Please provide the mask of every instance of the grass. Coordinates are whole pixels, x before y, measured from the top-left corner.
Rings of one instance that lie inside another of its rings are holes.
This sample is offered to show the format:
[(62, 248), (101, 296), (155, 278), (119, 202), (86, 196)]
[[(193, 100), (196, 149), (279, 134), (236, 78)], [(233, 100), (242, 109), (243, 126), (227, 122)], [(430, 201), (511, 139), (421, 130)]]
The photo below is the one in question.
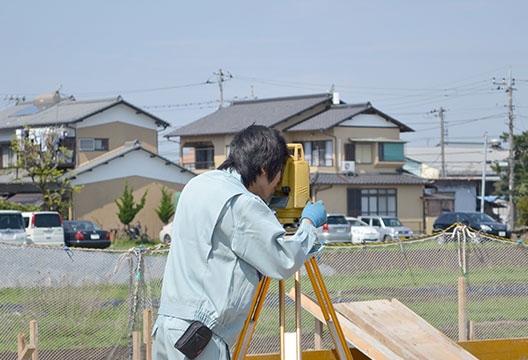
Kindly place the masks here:
[[(396, 248), (400, 249), (400, 243), (396, 241), (395, 242), (385, 243), (376, 243), (361, 245), (362, 244), (339, 243), (325, 245), (325, 252), (334, 252), (363, 251), (366, 249), (369, 251), (379, 251), (383, 252), (390, 251), (395, 251)], [(450, 250), (457, 249), (458, 243), (455, 241), (450, 241), (439, 244), (437, 241), (425, 240), (427, 241), (403, 240), (402, 243), (404, 250), (425, 250), (429, 249)], [(466, 248), (477, 248), (481, 249), (498, 248), (518, 244), (514, 241), (510, 240), (511, 244), (507, 244), (497, 241), (484, 241), (480, 243), (476, 243), (466, 242)], [(527, 242), (523, 242), (524, 245)]]
[[(356, 289), (412, 288), (423, 287), (456, 287), (457, 283), (458, 273), (447, 269), (438, 269), (432, 268), (428, 270), (417, 268), (408, 270), (388, 269), (381, 268), (377, 271), (359, 272), (355, 272), (352, 274), (346, 274), (338, 273), (334, 275), (323, 275), (325, 285), (330, 293), (334, 293), (345, 290), (352, 292)], [(485, 270), (474, 271), (469, 271), (467, 275), (467, 279), (470, 286), (474, 285), (497, 284), (519, 284), (524, 285), (528, 279), (524, 268), (509, 266), (507, 267), (492, 267)], [(301, 283), (309, 289), (312, 289), (308, 275), (301, 275)], [(286, 280), (287, 291), (294, 285), (293, 279)], [(274, 294), (278, 294), (278, 289), (271, 285), (268, 293)]]
[(139, 247), (140, 245), (144, 245), (144, 247), (151, 247), (159, 244), (160, 242), (159, 240), (155, 239), (156, 240), (145, 241), (137, 240), (137, 241), (129, 239), (128, 237), (122, 237), (117, 239), (116, 239), (113, 243), (109, 248), (109, 249), (118, 250), (126, 250), (135, 247)]
[[(78, 287), (70, 286), (62, 288), (29, 288), (1, 289), (0, 298), (4, 304), (23, 304), (19, 312), (0, 312), (0, 316), (8, 334), (15, 334), (20, 331), (20, 327), (27, 327), (27, 324), (20, 324), (29, 319), (37, 319), (40, 333), (39, 347), (43, 349), (52, 348), (66, 348), (75, 349), (106, 346), (110, 346), (115, 344), (126, 325), (128, 317), (128, 285), (94, 285), (85, 287)], [(8, 343), (0, 341), (0, 352), (12, 349), (9, 344), (14, 339), (7, 339)], [(115, 307), (112, 302), (119, 305)]]

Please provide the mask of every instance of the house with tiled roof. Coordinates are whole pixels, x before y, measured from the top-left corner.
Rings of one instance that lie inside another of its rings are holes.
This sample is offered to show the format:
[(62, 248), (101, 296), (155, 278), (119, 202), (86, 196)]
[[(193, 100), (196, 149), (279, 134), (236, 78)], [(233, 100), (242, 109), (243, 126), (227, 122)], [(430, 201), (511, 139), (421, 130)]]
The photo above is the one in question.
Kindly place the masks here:
[[(414, 131), (401, 122), (377, 109), (369, 103), (347, 104), (339, 99), (338, 93), (320, 94), (252, 100), (237, 101), (166, 135), (170, 138), (180, 137), (180, 164), (198, 173), (216, 168), (225, 160), (230, 141), (237, 132), (252, 124), (264, 125), (279, 130), (288, 142), (302, 143), (311, 174), (311, 194), (313, 200), (323, 200), (329, 212), (354, 216), (375, 214), (398, 217), (407, 225), (417, 231), (422, 231), (425, 225), (422, 196), (429, 181), (403, 171), (401, 167), (405, 164), (404, 149), (405, 142), (400, 139), (400, 133)], [(194, 160), (188, 157), (194, 152)]]
[[(62, 97), (57, 91), (50, 94), (38, 96), (32, 101), (22, 101), (0, 112), (0, 196), (5, 199), (16, 202), (36, 203), (43, 200), (31, 183), (16, 167), (16, 155), (11, 149), (11, 139), (15, 136), (29, 136), (36, 144), (43, 143), (40, 138), (46, 131), (51, 129), (60, 136), (58, 145), (67, 147), (73, 154), (67, 163), (62, 167), (72, 170), (72, 184), (83, 186), (80, 192), (72, 195), (73, 203), (68, 218), (90, 220), (107, 230), (118, 229), (122, 226), (117, 216), (118, 209), (114, 201), (123, 192), (125, 180), (134, 190), (134, 198), (139, 199), (144, 192), (148, 190), (147, 202), (144, 209), (138, 213), (133, 223), (139, 222), (148, 229), (150, 237), (156, 238), (163, 225), (154, 211), (160, 200), (160, 188), (164, 186), (174, 192), (180, 191), (195, 174), (158, 154), (158, 132), (169, 126), (167, 122), (126, 101), (119, 96), (111, 98), (79, 101), (72, 97)], [(26, 134), (24, 128), (27, 124), (30, 128), (31, 134)]]

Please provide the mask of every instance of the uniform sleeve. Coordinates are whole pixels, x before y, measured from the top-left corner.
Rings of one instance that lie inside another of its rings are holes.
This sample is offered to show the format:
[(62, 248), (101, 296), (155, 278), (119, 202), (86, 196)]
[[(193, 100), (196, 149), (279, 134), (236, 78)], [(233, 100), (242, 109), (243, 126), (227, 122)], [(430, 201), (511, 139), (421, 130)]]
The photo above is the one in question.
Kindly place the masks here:
[(239, 197), (234, 205), (233, 210), (236, 218), (231, 245), (234, 252), (264, 275), (276, 279), (283, 279), (291, 277), (304, 263), (307, 259), (307, 255), (312, 247), (316, 238), (316, 228), (308, 222), (303, 222), (294, 235), (286, 237), (286, 233), (271, 210), (261, 199), (252, 197)]

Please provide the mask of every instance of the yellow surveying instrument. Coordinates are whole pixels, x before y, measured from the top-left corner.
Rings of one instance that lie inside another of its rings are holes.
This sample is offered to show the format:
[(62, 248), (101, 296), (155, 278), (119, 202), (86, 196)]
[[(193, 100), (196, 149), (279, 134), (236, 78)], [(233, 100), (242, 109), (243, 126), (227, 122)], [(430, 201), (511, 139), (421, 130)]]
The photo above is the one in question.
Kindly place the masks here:
[[(309, 194), (309, 167), (304, 158), (304, 152), (301, 144), (287, 144), (290, 154), (285, 167), (283, 176), (270, 202), (270, 206), (276, 209), (276, 215), (280, 223), (287, 229), (296, 228), (299, 224), (303, 208), (310, 199)], [(352, 356), (347, 346), (345, 338), (316, 261), (314, 257), (318, 252), (314, 252), (304, 265), (316, 296), (324, 318), (335, 346), (338, 358), (342, 360), (353, 360)], [(253, 300), (250, 312), (238, 339), (233, 355), (233, 360), (241, 360), (245, 358), (270, 284), (270, 278), (264, 276), (260, 282)], [(297, 359), (302, 359), (301, 338), (301, 301), (300, 270), (295, 275), (294, 298), (295, 302), (296, 336), (296, 349)], [(285, 280), (280, 280), (279, 285), (280, 348), (280, 359), (285, 360)]]
[(295, 229), (299, 224), (303, 208), (310, 199), (309, 189), (310, 173), (309, 165), (305, 159), (302, 145), (292, 143), (287, 145), (290, 155), (285, 165), (283, 174), (281, 180), (277, 186), (275, 192), (270, 201), (269, 206), (276, 211), (276, 216), (286, 230)]

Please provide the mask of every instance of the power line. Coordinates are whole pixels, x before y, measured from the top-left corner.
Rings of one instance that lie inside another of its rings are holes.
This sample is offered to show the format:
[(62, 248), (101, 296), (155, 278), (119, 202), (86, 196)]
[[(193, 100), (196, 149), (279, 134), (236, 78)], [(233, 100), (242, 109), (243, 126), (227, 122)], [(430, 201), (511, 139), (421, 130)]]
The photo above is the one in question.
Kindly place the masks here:
[(199, 86), (208, 84), (208, 82), (203, 82), (178, 85), (176, 85), (163, 87), (149, 88), (138, 89), (126, 90), (109, 90), (105, 91), (87, 92), (76, 92), (77, 95), (95, 95), (116, 94), (120, 94), (139, 93), (150, 92), (170, 90), (183, 88)]
[(220, 102), (217, 100), (209, 100), (211, 101), (194, 102), (184, 103), (170, 104), (152, 105), (148, 105), (142, 106), (142, 108), (147, 109), (161, 109), (172, 108), (185, 107), (192, 106), (207, 105), (214, 104)]

